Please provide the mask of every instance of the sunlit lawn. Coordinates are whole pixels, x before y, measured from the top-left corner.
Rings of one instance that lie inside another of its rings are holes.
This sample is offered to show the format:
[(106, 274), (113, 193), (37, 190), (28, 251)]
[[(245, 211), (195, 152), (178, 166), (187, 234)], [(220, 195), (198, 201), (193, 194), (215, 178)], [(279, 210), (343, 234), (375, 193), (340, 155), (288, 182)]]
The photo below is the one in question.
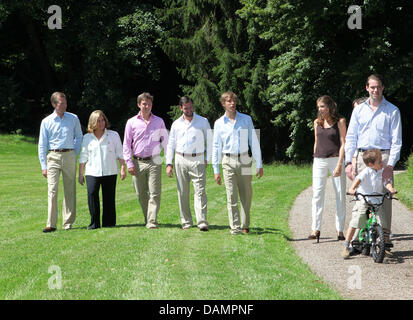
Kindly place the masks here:
[[(196, 228), (186, 231), (181, 230), (175, 180), (163, 175), (161, 208), (158, 218), (160, 229), (148, 231), (143, 224), (143, 218), (129, 175), (125, 181), (118, 180), (117, 195), (117, 227), (94, 230), (87, 230), (89, 219), (85, 187), (77, 186), (77, 218), (72, 231), (61, 230), (61, 207), (62, 185), (60, 189), (58, 232), (50, 234), (41, 233), (47, 219), (47, 184), (42, 175), (37, 155), (36, 140), (24, 137), (3, 135), (0, 139), (0, 253), (0, 299), (340, 299), (339, 295), (314, 275), (295, 253), (289, 240), (291, 233), (288, 226), (288, 213), (296, 196), (311, 184), (311, 168), (307, 166), (266, 165), (262, 179), (253, 178), (253, 201), (251, 219), (251, 231), (249, 235), (231, 236), (229, 232), (225, 188), (216, 184), (213, 178), (212, 167), (208, 167), (208, 180), (207, 187), (209, 232), (201, 232)], [(61, 275), (61, 288), (56, 286)]]

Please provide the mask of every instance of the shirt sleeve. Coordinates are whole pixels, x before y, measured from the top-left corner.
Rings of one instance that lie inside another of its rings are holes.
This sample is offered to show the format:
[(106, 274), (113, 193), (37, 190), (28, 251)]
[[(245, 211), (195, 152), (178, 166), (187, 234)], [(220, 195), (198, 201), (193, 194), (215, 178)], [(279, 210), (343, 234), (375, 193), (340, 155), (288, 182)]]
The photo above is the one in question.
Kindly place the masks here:
[(38, 149), (38, 155), (42, 170), (46, 170), (47, 168), (47, 163), (46, 158), (49, 146), (49, 141), (47, 131), (45, 124), (45, 123), (44, 119), (41, 123), (39, 136)]
[(81, 148), (82, 143), (83, 135), (81, 128), (80, 122), (77, 116), (75, 116), (75, 132), (74, 137), (75, 135), (74, 148), (75, 153), (77, 156)]
[(212, 163), (214, 171), (214, 174), (219, 174), (220, 172), (220, 167), (219, 169), (221, 159), (222, 141), (220, 137), (219, 123), (217, 120), (214, 125), (213, 139), (212, 148)]
[(391, 144), (390, 153), (389, 157), (388, 164), (394, 167), (400, 157), (400, 153), (402, 145), (402, 127), (400, 113), (399, 109), (396, 109), (393, 114), (393, 116), (391, 120), (391, 128), (390, 130), (392, 143)]
[(260, 145), (255, 129), (253, 125), (252, 118), (248, 116), (248, 139), (252, 154), (253, 157), (256, 163), (256, 168), (258, 169), (262, 168), (262, 157), (261, 152)]
[(114, 131), (112, 131), (113, 133), (113, 138), (115, 146), (115, 151), (117, 159), (124, 159), (123, 152), (122, 143), (119, 135), (118, 132)]
[(209, 162), (211, 159), (212, 153), (213, 135), (213, 131), (212, 131), (208, 120), (206, 118), (205, 121), (204, 133), (205, 145), (205, 154), (205, 160)]
[(176, 136), (175, 123), (173, 123), (171, 127), (171, 130), (169, 134), (168, 143), (166, 150), (166, 165), (172, 164), (173, 160), (173, 154), (175, 150), (176, 146)]
[(131, 147), (133, 137), (132, 136), (133, 133), (131, 125), (130, 120), (128, 120), (125, 127), (124, 137), (123, 148), (123, 156), (128, 168), (134, 167), (134, 165), (132, 159), (132, 154)]
[(168, 150), (167, 149), (169, 137), (168, 131), (166, 128), (164, 121), (161, 118), (160, 131), (160, 135), (162, 148), (164, 149), (164, 155), (166, 155)]
[(86, 134), (83, 138), (81, 148), (80, 150), (79, 163), (84, 163), (88, 162), (88, 146), (89, 140)]
[(348, 130), (346, 135), (345, 150), (345, 163), (351, 162), (353, 156), (355, 152), (357, 147), (358, 131), (358, 118), (357, 114), (360, 107), (359, 106), (354, 109), (350, 119)]

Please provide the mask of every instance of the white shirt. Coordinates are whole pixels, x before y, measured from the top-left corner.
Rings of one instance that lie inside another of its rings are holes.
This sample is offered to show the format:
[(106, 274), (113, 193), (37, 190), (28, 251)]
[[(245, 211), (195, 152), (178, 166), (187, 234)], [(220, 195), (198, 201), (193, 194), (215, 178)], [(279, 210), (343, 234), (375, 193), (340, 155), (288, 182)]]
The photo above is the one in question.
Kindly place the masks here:
[(364, 149), (390, 149), (388, 164), (394, 167), (400, 157), (400, 152), (402, 144), (402, 129), (400, 113), (399, 109), (388, 101), (383, 97), (375, 113), (369, 103), (369, 99), (355, 108), (352, 113), (346, 137), (345, 150), (345, 161), (350, 163), (355, 150), (359, 148)]
[[(384, 184), (382, 178), (383, 169), (376, 171), (369, 167), (364, 168), (355, 178), (361, 181), (356, 191), (363, 194), (370, 194), (381, 193), (381, 194), (385, 192), (384, 188)], [(367, 197), (368, 201), (372, 203), (380, 203), (382, 198), (378, 197)]]
[(248, 147), (251, 148), (252, 155), (256, 163), (256, 169), (262, 168), (262, 161), (260, 145), (257, 135), (255, 131), (251, 117), (248, 115), (240, 113), (237, 110), (234, 124), (225, 114), (215, 122), (214, 127), (212, 161), (215, 175), (219, 173), (219, 166), (221, 159), (221, 153), (240, 154), (248, 152)]
[(180, 117), (176, 120), (172, 124), (167, 147), (166, 160), (166, 165), (172, 164), (173, 156), (174, 152), (189, 154), (196, 153), (205, 153), (205, 160), (207, 161), (211, 158), (212, 140), (212, 133), (210, 125), (207, 119), (194, 113), (192, 120), (190, 122), (185, 120), (183, 116)]
[(93, 133), (88, 133), (84, 135), (79, 159), (79, 163), (86, 163), (85, 170), (85, 175), (94, 176), (96, 177), (112, 175), (118, 175), (118, 170), (117, 159), (123, 159), (123, 154), (122, 145), (119, 134), (114, 131), (105, 129), (105, 131), (99, 141)]

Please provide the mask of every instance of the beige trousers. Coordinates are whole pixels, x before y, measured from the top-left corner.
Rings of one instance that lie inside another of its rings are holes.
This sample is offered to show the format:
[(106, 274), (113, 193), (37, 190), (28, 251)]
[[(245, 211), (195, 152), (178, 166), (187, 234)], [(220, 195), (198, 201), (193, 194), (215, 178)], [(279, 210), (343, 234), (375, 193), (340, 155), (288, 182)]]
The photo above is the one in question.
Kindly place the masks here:
[(134, 167), (135, 165), (136, 175), (132, 177), (134, 187), (140, 203), (144, 217), (145, 223), (147, 228), (157, 227), (157, 216), (160, 208), (161, 192), (161, 164), (156, 164), (151, 160), (139, 160), (133, 159)]
[(47, 227), (56, 228), (58, 216), (57, 204), (58, 196), (58, 189), (60, 173), (62, 173), (64, 191), (63, 208), (62, 207), (63, 225), (63, 229), (70, 229), (76, 218), (76, 156), (74, 151), (69, 151), (67, 152), (50, 152), (47, 156), (47, 170), (48, 192), (48, 212)]
[[(236, 156), (230, 156), (224, 155), (222, 161), (223, 176), (226, 188), (227, 198), (227, 205), (230, 228), (231, 228), (231, 234), (240, 233), (244, 229), (249, 229), (250, 221), (250, 212), (252, 197), (252, 184), (251, 161), (241, 161), (244, 160)], [(238, 193), (240, 198), (241, 210), (239, 210), (238, 203)]]
[(194, 209), (196, 217), (197, 226), (200, 228), (208, 226), (207, 219), (206, 173), (206, 167), (203, 154), (196, 157), (184, 156), (177, 154), (175, 156), (175, 171), (177, 183), (177, 188), (181, 222), (183, 228), (187, 228), (193, 226), (193, 221), (190, 209), (189, 192), (190, 194), (190, 182), (192, 181), (194, 189)]
[[(382, 207), (384, 212), (383, 217), (383, 225), (387, 226), (387, 230), (391, 230), (392, 210), (392, 205), (391, 200), (390, 200), (386, 198), (384, 202)], [(360, 173), (366, 166), (364, 163), (362, 158), (363, 152), (358, 152), (357, 157), (357, 162), (355, 172), (356, 170), (356, 175)], [(389, 151), (381, 151), (382, 155), (383, 167), (386, 167), (388, 162), (389, 156)], [(394, 176), (392, 176), (392, 180), (394, 184)], [(383, 193), (385, 188), (383, 186)]]

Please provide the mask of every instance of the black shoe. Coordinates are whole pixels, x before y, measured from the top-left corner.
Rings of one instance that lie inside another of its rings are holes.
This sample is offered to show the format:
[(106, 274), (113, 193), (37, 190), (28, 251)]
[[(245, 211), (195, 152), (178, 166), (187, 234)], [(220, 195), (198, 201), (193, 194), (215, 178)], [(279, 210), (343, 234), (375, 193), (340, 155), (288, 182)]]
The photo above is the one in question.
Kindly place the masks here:
[(43, 229), (44, 234), (45, 233), (48, 233), (56, 231), (56, 228), (51, 227), (47, 227)]
[(201, 227), (200, 230), (200, 231), (207, 232), (208, 231), (208, 227), (204, 226), (205, 227)]

